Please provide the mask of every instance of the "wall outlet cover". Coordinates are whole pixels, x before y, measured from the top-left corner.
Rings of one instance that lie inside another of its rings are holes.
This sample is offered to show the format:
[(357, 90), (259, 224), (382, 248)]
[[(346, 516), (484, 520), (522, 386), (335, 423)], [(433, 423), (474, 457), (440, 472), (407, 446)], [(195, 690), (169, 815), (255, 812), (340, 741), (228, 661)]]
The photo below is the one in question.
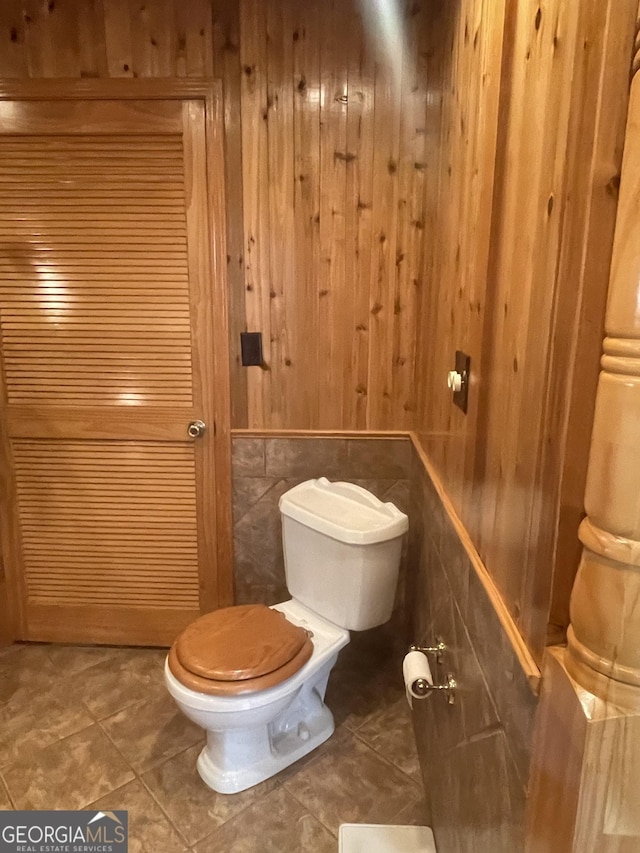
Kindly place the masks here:
[(242, 332), (240, 336), (241, 340), (241, 362), (243, 366), (260, 366), (263, 364), (262, 341), (262, 336), (261, 332)]

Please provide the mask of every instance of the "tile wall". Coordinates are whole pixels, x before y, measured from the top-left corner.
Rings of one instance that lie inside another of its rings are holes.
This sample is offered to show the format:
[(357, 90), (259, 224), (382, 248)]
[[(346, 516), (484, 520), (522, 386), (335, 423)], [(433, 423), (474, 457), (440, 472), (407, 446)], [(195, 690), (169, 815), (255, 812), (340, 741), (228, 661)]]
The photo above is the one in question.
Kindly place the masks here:
[(412, 446), (408, 438), (361, 439), (329, 438), (261, 438), (234, 436), (232, 449), (233, 507), (236, 603), (275, 603), (288, 597), (285, 582), (278, 500), (283, 493), (304, 480), (323, 476), (331, 480), (346, 480), (363, 486), (385, 501), (391, 501), (403, 511), (408, 512)]
[(484, 850), (494, 853), (518, 853), (524, 847), (524, 813), (537, 701), (481, 583), (431, 481), (417, 456), (412, 470), (409, 559), (411, 570), (408, 580), (412, 606), (413, 635), (421, 645), (430, 645), (440, 635), (449, 647), (442, 665), (433, 664), (434, 676), (441, 681), (448, 671), (456, 677), (459, 685), (455, 705), (448, 705), (442, 693), (414, 703), (414, 726), (427, 797), (429, 801), (439, 853), (459, 853)]
[(455, 706), (448, 705), (441, 694), (414, 704), (413, 720), (423, 779), (440, 853), (458, 853), (489, 850), (493, 853), (517, 853), (523, 849), (524, 813), (535, 714), (537, 702), (485, 591), (421, 461), (408, 438), (270, 438), (235, 436), (233, 440), (234, 530), (236, 599), (240, 603), (257, 601), (272, 603), (286, 598), (278, 501), (283, 492), (305, 479), (322, 476), (356, 482), (385, 500), (391, 500), (410, 516), (410, 532), (404, 556), (394, 624), (387, 627), (396, 642), (430, 644), (441, 635), (449, 648), (442, 668), (435, 667), (439, 677), (451, 670), (460, 684)]

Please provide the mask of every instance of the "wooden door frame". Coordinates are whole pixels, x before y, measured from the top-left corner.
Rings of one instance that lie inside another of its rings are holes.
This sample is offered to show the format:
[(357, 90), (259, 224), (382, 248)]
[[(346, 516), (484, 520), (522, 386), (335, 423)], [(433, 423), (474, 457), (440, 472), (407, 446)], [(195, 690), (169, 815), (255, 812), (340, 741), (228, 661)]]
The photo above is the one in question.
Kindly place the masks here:
[[(212, 286), (213, 327), (216, 344), (213, 354), (214, 404), (215, 415), (212, 430), (212, 475), (214, 479), (215, 518), (214, 523), (216, 565), (217, 605), (222, 606), (232, 605), (234, 596), (231, 497), (231, 469), (230, 396), (226, 238), (226, 217), (224, 171), (224, 109), (222, 81), (210, 79), (124, 79), (64, 79), (0, 80), (0, 100), (29, 100), (198, 100), (204, 105), (207, 172), (208, 223), (210, 239), (210, 279)], [(19, 580), (9, 567), (6, 572), (6, 602), (0, 582), (0, 642), (10, 641), (18, 636), (25, 617)], [(0, 430), (0, 454), (7, 470), (9, 448), (5, 430)], [(15, 522), (8, 518), (4, 525), (5, 534), (15, 539), (18, 535)], [(4, 378), (0, 375), (0, 401), (6, 402)], [(13, 483), (5, 485), (10, 494), (14, 492)]]

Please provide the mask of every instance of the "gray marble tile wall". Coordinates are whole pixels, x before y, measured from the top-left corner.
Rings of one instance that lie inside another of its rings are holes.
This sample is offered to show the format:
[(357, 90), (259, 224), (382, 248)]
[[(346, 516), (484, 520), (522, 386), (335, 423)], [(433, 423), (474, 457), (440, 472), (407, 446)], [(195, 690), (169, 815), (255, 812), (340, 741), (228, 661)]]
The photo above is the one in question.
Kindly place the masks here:
[(414, 703), (414, 726), (427, 797), (430, 802), (438, 853), (517, 853), (524, 848), (524, 814), (534, 722), (537, 702), (483, 587), (421, 461), (416, 454), (411, 485), (411, 524), (409, 544), (409, 597), (412, 603), (412, 630), (416, 643), (429, 646), (440, 635), (449, 647), (442, 665), (432, 667), (436, 678), (442, 682), (448, 671), (456, 677), (459, 687), (454, 705), (448, 705), (442, 693)]
[[(283, 437), (271, 438), (234, 436), (232, 442), (233, 507), (236, 603), (275, 603), (288, 597), (285, 582), (278, 501), (281, 495), (296, 484), (308, 479), (324, 476), (331, 480), (344, 480), (364, 486), (382, 500), (391, 501), (404, 511), (408, 511), (412, 457), (412, 447), (409, 438), (343, 438)], [(401, 610), (403, 599), (406, 558), (403, 562), (396, 611)]]

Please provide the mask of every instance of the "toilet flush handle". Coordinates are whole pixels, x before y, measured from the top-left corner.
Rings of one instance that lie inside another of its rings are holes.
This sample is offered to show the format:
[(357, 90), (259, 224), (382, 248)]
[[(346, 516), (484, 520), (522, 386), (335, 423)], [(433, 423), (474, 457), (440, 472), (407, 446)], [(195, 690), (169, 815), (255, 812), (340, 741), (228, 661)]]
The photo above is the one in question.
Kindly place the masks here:
[(206, 424), (200, 420), (196, 420), (189, 423), (187, 431), (190, 438), (197, 438), (202, 436), (206, 429)]

